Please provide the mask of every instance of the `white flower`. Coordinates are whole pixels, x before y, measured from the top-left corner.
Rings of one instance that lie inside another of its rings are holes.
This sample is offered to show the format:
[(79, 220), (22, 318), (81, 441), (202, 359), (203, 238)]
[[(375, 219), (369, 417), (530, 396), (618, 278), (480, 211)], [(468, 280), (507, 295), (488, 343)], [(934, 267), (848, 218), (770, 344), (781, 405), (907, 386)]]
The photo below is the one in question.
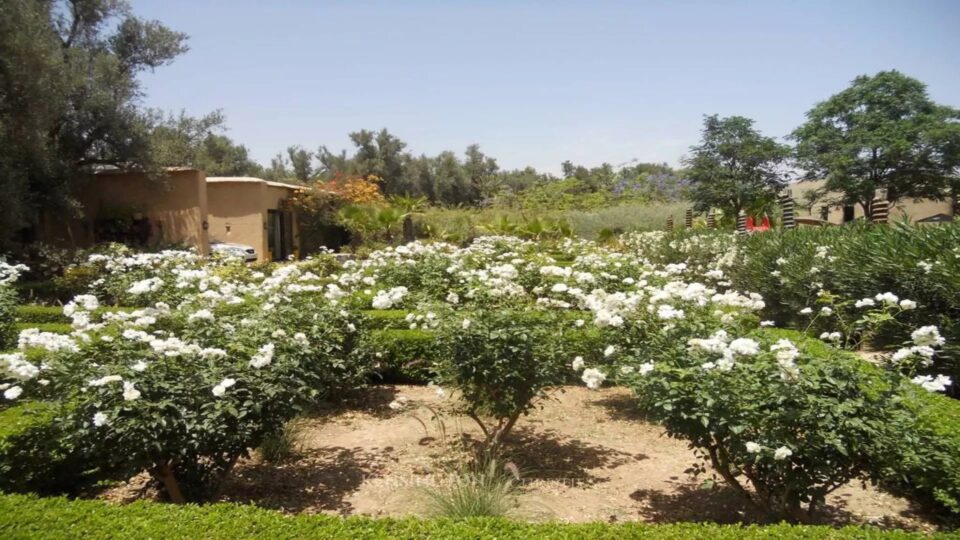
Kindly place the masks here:
[(793, 452), (788, 448), (784, 446), (781, 446), (774, 451), (774, 460), (783, 460), (793, 455)]
[(454, 292), (450, 292), (446, 297), (446, 301), (452, 304), (458, 304), (459, 302), (459, 296)]
[(572, 368), (574, 371), (578, 371), (582, 370), (585, 366), (585, 361), (580, 355), (574, 358), (572, 364)]
[(249, 363), (250, 366), (257, 369), (264, 367), (271, 364), (274, 354), (275, 347), (273, 343), (268, 343), (262, 346), (261, 346), (257, 353), (252, 357)]
[(827, 316), (832, 315), (833, 311), (830, 307), (826, 306), (825, 306), (820, 309), (820, 314)]
[(119, 382), (123, 380), (121, 376), (117, 375), (109, 375), (98, 379), (90, 381), (88, 385), (96, 387), (103, 386), (107, 384), (115, 382)]
[(605, 374), (596, 368), (589, 368), (584, 370), (581, 379), (589, 389), (596, 389), (600, 387), (606, 378)]
[(585, 322), (583, 319), (576, 319), (578, 320), (574, 321), (574, 325), (579, 328), (580, 327), (584, 326)]
[(916, 345), (923, 346), (930, 346), (932, 347), (944, 345), (945, 339), (940, 334), (937, 327), (931, 325), (929, 326), (924, 326), (914, 331), (911, 335), (912, 340)]
[(888, 292), (876, 294), (875, 299), (889, 306), (893, 306), (898, 305), (899, 299), (895, 294)]
[(754, 442), (747, 442), (745, 446), (746, 446), (746, 451), (753, 454), (761, 452), (762, 446)]
[(925, 389), (931, 392), (945, 391), (947, 386), (952, 385), (952, 380), (950, 377), (943, 375), (937, 375), (936, 378), (929, 375), (920, 375), (913, 378), (912, 382), (921, 386)]
[(98, 412), (94, 414), (92, 421), (94, 426), (99, 427), (109, 424), (108, 417), (102, 412)]
[(623, 375), (628, 375), (634, 372), (635, 370), (634, 366), (629, 366), (625, 365), (620, 367), (620, 373)]
[(906, 299), (902, 299), (899, 304), (902, 310), (912, 310), (917, 308), (917, 303), (914, 301)]
[(684, 310), (676, 309), (672, 306), (664, 304), (657, 307), (657, 316), (663, 320), (680, 319), (684, 318)]
[(12, 386), (4, 391), (4, 398), (8, 400), (15, 400), (21, 395), (23, 391), (21, 387), (17, 386)]
[(145, 371), (148, 366), (148, 364), (142, 360), (140, 360), (131, 366), (132, 371), (140, 372)]
[(123, 397), (125, 401), (132, 401), (137, 399), (141, 397), (141, 392), (135, 388), (134, 384), (129, 382), (123, 382)]
[(13, 353), (11, 354), (0, 354), (0, 374), (5, 369), (9, 374), (15, 378), (23, 381), (33, 379), (40, 373), (40, 369), (33, 364), (27, 361), (24, 353)]
[(616, 352), (616, 347), (613, 345), (609, 345), (604, 349), (603, 353), (605, 357), (608, 357), (612, 355)]
[(202, 309), (193, 313), (188, 316), (188, 321), (192, 322), (197, 321), (210, 321), (214, 320), (214, 315), (210, 310), (206, 309)]
[(729, 345), (729, 349), (734, 353), (743, 356), (751, 356), (757, 354), (760, 349), (759, 343), (749, 338), (739, 338), (732, 341)]
[(771, 320), (765, 320), (760, 322), (760, 326), (763, 327), (771, 327), (775, 326), (775, 322)]
[(875, 301), (870, 298), (865, 298), (855, 302), (855, 308), (871, 307), (875, 306)]
[(638, 373), (641, 375), (646, 375), (654, 370), (655, 366), (653, 362), (645, 362), (639, 366)]
[(157, 291), (163, 285), (163, 281), (159, 278), (154, 277), (146, 279), (134, 283), (127, 291), (129, 294), (136, 295), (140, 295)]
[(224, 378), (221, 382), (216, 385), (212, 390), (213, 395), (217, 397), (222, 397), (225, 393), (226, 389), (231, 387), (236, 384), (236, 380), (232, 378)]
[(466, 330), (467, 329), (471, 326), (472, 322), (470, 319), (464, 319), (461, 324), (462, 329)]
[(803, 315), (806, 315), (812, 313), (812, 308), (808, 307), (801, 309), (799, 313)]

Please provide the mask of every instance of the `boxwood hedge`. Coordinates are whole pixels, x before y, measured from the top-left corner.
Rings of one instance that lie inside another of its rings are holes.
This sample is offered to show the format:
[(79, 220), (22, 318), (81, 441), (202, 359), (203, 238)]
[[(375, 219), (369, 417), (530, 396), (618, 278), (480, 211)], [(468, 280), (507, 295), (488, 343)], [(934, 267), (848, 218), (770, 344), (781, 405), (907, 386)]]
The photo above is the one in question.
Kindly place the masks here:
[(194, 505), (173, 505), (142, 502), (121, 506), (98, 501), (13, 495), (0, 495), (0, 538), (32, 538), (58, 539), (83, 538), (88, 540), (122, 538), (129, 539), (176, 538), (234, 539), (327, 538), (374, 539), (397, 538), (442, 539), (492, 538), (505, 539), (569, 539), (576, 538), (609, 539), (639, 538), (663, 540), (698, 539), (742, 540), (761, 539), (894, 539), (949, 538), (949, 534), (924, 534), (859, 527), (794, 526), (790, 525), (750, 526), (687, 523), (654, 525), (638, 523), (613, 524), (598, 522), (578, 524), (560, 523), (526, 523), (496, 518), (477, 518), (461, 520), (437, 519), (379, 519), (314, 515), (291, 516), (255, 507), (230, 504)]

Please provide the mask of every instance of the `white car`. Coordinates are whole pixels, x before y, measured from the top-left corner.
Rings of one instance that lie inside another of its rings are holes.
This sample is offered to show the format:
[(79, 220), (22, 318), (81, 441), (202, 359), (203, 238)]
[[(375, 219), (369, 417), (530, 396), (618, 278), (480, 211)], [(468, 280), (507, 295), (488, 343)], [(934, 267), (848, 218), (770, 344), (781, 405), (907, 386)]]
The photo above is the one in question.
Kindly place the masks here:
[(253, 262), (257, 260), (257, 254), (255, 248), (247, 245), (231, 243), (211, 242), (210, 247), (212, 253), (219, 253), (234, 257), (241, 258), (246, 262)]

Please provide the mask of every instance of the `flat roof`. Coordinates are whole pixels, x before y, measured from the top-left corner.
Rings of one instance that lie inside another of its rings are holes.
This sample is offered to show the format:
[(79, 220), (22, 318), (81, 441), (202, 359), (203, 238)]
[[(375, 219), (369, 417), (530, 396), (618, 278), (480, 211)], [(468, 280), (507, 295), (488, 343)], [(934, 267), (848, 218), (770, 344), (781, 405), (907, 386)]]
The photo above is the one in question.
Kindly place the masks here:
[(207, 177), (207, 183), (263, 183), (269, 186), (276, 187), (298, 190), (308, 189), (307, 186), (291, 184), (279, 182), (268, 181), (260, 178), (252, 177)]

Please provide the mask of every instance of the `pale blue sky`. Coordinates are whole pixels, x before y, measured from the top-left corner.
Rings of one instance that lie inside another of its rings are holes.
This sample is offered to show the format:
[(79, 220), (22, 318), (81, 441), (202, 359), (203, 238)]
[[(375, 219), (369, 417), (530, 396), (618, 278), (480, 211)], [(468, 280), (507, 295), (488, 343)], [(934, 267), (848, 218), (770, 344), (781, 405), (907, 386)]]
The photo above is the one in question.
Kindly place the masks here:
[(249, 147), (254, 158), (264, 162), (289, 144), (348, 148), (348, 131), (386, 127), (417, 153), (435, 154), (445, 149), (460, 151), (474, 142), (506, 168), (528, 165), (556, 173), (564, 159), (587, 165), (634, 160), (675, 163), (697, 141), (703, 113), (750, 116), (767, 135), (784, 136), (801, 122), (809, 107), (845, 87), (855, 75), (896, 68), (927, 83), (932, 97), (942, 103), (960, 107), (960, 0), (772, 1), (548, 2), (412, 1), (354, 2), (218, 0), (132, 0), (134, 12), (190, 34), (190, 52), (144, 79), (148, 106), (199, 114), (219, 108), (228, 116), (229, 136)]

